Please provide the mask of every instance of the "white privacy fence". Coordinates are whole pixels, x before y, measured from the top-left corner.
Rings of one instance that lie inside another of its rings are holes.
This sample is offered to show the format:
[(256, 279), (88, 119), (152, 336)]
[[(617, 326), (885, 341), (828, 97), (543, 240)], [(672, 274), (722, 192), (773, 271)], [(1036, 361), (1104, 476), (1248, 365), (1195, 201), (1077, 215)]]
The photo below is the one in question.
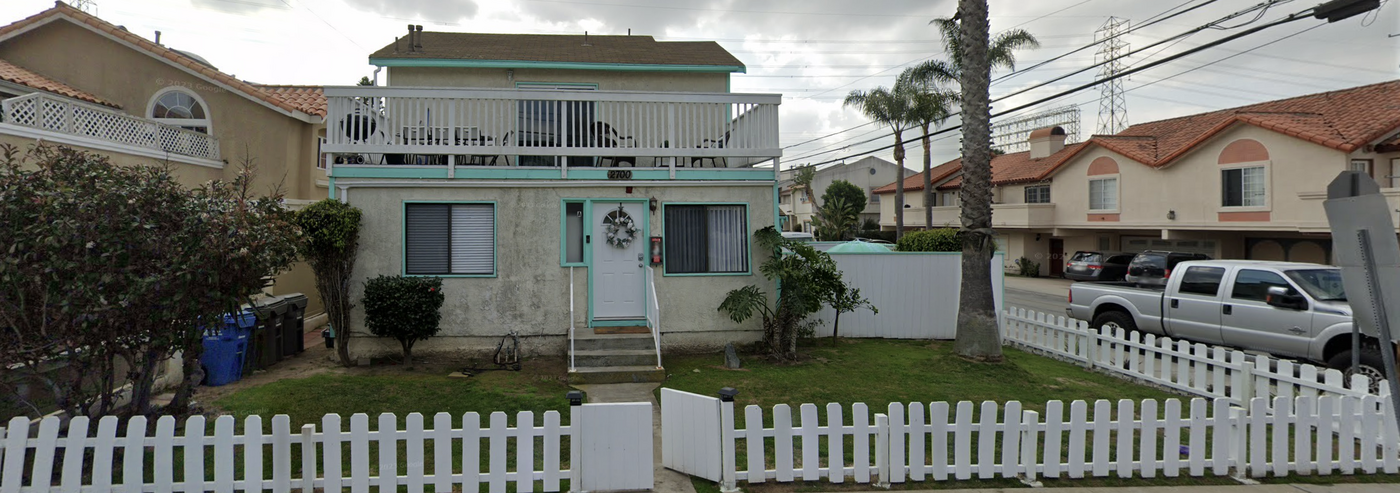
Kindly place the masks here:
[(412, 413), (402, 419), (387, 412), (372, 420), (365, 414), (350, 415), (347, 429), (340, 415), (326, 414), (320, 424), (293, 428), (285, 414), (272, 417), (269, 430), (260, 416), (248, 416), (237, 434), (235, 417), (216, 417), (209, 435), (204, 416), (190, 417), (179, 431), (175, 417), (158, 418), (152, 431), (145, 417), (134, 417), (123, 423), (111, 415), (91, 423), (85, 416), (71, 419), (64, 433), (58, 418), (44, 418), (35, 431), (26, 417), (15, 417), (0, 434), (0, 493), (167, 492), (349, 491), (353, 493), (406, 490), (410, 493), (464, 491), (506, 492), (509, 484), (517, 491), (559, 492), (563, 481), (589, 489), (636, 489), (652, 487), (650, 403), (629, 404), (588, 404), (571, 407), (571, 423), (563, 425), (559, 411), (545, 411), (540, 422), (532, 411), (518, 412), (512, 427), (505, 413), (434, 414), (428, 424), (422, 414)]
[(210, 135), (130, 115), (102, 106), (73, 101), (37, 92), (4, 100), (0, 105), (3, 109), (3, 123), (18, 125), (188, 156), (217, 160), (220, 156), (219, 141)]
[[(1385, 418), (1380, 397), (1319, 396), (1251, 400), (1247, 409), (1234, 408), (1225, 400), (1168, 400), (1072, 402), (1050, 401), (1038, 410), (1026, 409), (1020, 402), (891, 403), (883, 413), (872, 414), (865, 404), (827, 404), (824, 409), (812, 404), (800, 405), (796, 417), (786, 403), (774, 406), (769, 414), (757, 406), (747, 406), (737, 426), (733, 401), (686, 402), (693, 421), (662, 421), (665, 428), (719, 429), (721, 440), (718, 461), (723, 486), (732, 487), (741, 480), (749, 483), (807, 481), (878, 483), (959, 479), (1066, 477), (1155, 477), (1249, 475), (1392, 473), (1400, 471), (1399, 439), (1393, 421)], [(681, 429), (665, 432), (667, 437), (688, 435)], [(696, 408), (719, 411), (695, 413)]]
[[(840, 336), (906, 339), (953, 339), (956, 335), (961, 273), (961, 255), (954, 253), (893, 253), (830, 253), (845, 281), (862, 293), (880, 312), (874, 313), (864, 308), (841, 314)], [(1003, 302), (1003, 252), (996, 252), (991, 262), (992, 290), (996, 308), (999, 313)], [(823, 323), (815, 329), (815, 336), (831, 336), (835, 323), (835, 312), (827, 306), (814, 316)]]
[[(1248, 355), (1238, 350), (1120, 330), (1114, 333), (1092, 329), (1084, 321), (1019, 309), (1009, 309), (1003, 313), (1002, 335), (1004, 343), (1103, 370), (1209, 398), (1223, 399), (1235, 405), (1243, 405), (1252, 398), (1336, 395), (1359, 397), (1370, 395), (1370, 381), (1364, 375), (1352, 375), (1349, 382), (1342, 372), (1260, 355)], [(1389, 397), (1388, 387), (1381, 384), (1379, 397)]]

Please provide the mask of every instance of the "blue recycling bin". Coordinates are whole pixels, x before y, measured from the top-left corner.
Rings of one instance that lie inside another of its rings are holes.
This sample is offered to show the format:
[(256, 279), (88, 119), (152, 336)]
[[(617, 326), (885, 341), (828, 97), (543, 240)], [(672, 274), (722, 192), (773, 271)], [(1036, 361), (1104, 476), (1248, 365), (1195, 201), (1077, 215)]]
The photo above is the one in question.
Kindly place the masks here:
[(204, 351), (201, 361), (205, 374), (204, 384), (210, 386), (219, 386), (238, 381), (241, 377), (246, 353), (249, 334), (257, 322), (255, 316), (250, 313), (241, 313), (236, 315), (224, 315), (222, 326), (216, 329), (206, 329), (203, 341)]

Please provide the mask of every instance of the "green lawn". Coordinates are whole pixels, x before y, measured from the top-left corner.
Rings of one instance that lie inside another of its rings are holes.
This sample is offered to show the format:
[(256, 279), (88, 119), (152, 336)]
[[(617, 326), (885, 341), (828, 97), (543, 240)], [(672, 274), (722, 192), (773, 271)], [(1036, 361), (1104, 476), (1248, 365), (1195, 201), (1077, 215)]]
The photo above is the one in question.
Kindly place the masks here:
[(834, 348), (826, 338), (803, 350), (806, 358), (798, 364), (772, 364), (755, 355), (743, 359), (743, 370), (728, 370), (722, 367), (722, 355), (671, 356), (664, 361), (670, 376), (663, 386), (704, 395), (716, 395), (721, 387), (734, 387), (740, 392), (736, 399), (737, 408), (755, 403), (768, 411), (773, 405), (785, 403), (795, 407), (806, 402), (815, 404), (864, 402), (875, 412), (883, 412), (890, 402), (1020, 401), (1026, 409), (1041, 411), (1048, 400), (1085, 400), (1151, 399), (1186, 398), (1083, 369), (1074, 365), (1005, 347), (1006, 361), (1000, 364), (973, 363), (952, 355), (952, 342), (857, 339), (841, 339)]

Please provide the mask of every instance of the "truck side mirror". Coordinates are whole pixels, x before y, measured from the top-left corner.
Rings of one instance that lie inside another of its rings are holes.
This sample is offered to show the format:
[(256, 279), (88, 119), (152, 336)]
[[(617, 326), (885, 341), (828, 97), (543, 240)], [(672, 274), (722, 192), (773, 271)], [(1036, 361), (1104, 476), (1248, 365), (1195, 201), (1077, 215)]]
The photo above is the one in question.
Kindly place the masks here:
[(1266, 303), (1271, 306), (1299, 310), (1303, 310), (1307, 308), (1306, 300), (1300, 295), (1290, 293), (1291, 290), (1285, 287), (1275, 286), (1268, 288), (1266, 296)]

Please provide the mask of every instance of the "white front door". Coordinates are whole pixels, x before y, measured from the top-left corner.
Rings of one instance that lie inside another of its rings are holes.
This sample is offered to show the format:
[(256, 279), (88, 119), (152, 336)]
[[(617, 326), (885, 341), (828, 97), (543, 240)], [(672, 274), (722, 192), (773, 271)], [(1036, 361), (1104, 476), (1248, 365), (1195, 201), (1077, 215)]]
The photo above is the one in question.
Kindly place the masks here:
[(648, 241), (644, 234), (647, 207), (643, 202), (621, 202), (593, 201), (592, 252), (593, 289), (591, 295), (594, 319), (605, 320), (645, 319), (645, 254)]

